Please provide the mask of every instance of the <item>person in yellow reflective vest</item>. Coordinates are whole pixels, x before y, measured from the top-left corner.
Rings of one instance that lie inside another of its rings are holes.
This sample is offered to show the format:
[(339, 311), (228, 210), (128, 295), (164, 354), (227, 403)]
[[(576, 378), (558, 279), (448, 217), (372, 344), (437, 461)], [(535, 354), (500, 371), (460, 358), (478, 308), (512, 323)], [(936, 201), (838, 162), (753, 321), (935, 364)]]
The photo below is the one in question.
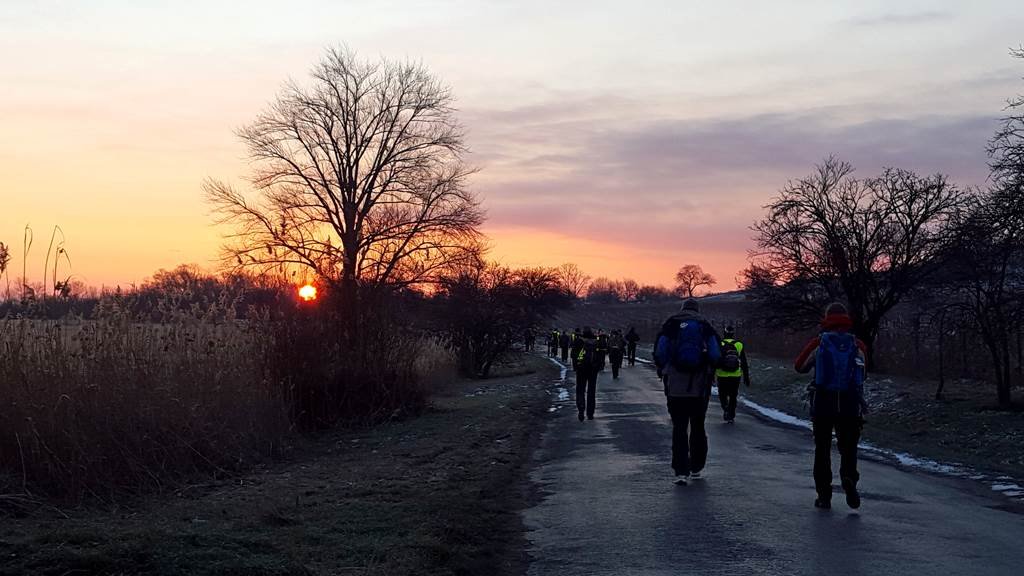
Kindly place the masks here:
[(723, 411), (723, 419), (728, 423), (733, 423), (735, 419), (737, 400), (741, 377), (746, 386), (750, 387), (749, 369), (744, 344), (735, 338), (735, 330), (733, 326), (727, 326), (724, 331), (724, 337), (721, 341), (721, 357), (715, 373), (718, 389), (719, 398)]

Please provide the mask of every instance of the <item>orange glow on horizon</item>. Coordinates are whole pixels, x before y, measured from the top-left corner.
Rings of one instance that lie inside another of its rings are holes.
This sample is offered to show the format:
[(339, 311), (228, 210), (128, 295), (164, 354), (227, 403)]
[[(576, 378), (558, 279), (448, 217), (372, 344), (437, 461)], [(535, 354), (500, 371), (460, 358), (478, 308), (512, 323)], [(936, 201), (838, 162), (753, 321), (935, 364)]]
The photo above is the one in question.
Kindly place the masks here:
[(696, 252), (656, 251), (610, 242), (601, 242), (554, 232), (522, 228), (485, 229), (491, 241), (492, 248), (487, 258), (509, 266), (557, 266), (569, 262), (577, 264), (581, 270), (593, 278), (604, 277), (615, 280), (630, 278), (642, 284), (661, 285), (671, 289), (674, 285), (674, 276), (679, 267), (687, 263), (695, 263), (718, 279), (713, 291), (728, 291), (736, 288), (736, 274), (746, 266), (745, 254), (724, 252)]

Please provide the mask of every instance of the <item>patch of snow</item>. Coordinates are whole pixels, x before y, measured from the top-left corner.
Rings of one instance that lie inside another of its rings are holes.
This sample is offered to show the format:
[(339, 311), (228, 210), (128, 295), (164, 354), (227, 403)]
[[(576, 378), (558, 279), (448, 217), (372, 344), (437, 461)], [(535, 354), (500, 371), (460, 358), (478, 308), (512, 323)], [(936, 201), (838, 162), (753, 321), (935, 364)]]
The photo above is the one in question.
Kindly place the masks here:
[(560, 381), (564, 381), (568, 370), (568, 368), (557, 359), (552, 357), (547, 357), (550, 361), (560, 368)]
[(568, 390), (565, 388), (558, 388), (558, 395), (557, 399), (560, 401), (569, 401), (570, 397)]
[(964, 476), (966, 475), (961, 466), (940, 463), (932, 460), (917, 458), (905, 453), (894, 452), (876, 448), (875, 450), (883, 453), (887, 453), (891, 455), (901, 464), (905, 466), (917, 468), (932, 472), (954, 476)]
[[(741, 397), (739, 401), (744, 405), (764, 416), (774, 421), (803, 428), (810, 430), (812, 427), (810, 422), (772, 408), (765, 407)], [(717, 394), (717, 388), (713, 388), (713, 394)]]
[[(859, 449), (877, 454), (893, 459), (901, 465), (908, 467), (948, 476), (964, 478), (976, 481), (985, 481), (990, 478), (983, 474), (979, 474), (964, 465), (952, 463), (943, 463), (924, 458), (920, 458), (903, 452), (898, 452), (878, 447), (866, 442), (859, 443)], [(812, 426), (811, 422), (772, 408), (765, 407), (741, 397), (739, 402), (769, 419), (778, 422), (811, 430)], [(991, 484), (991, 488), (1005, 496), (1013, 498), (1019, 498), (1024, 496), (1024, 486), (1006, 481), (1015, 480), (1008, 476), (1000, 476), (996, 479), (1004, 482)], [(717, 388), (713, 388), (713, 394), (717, 394)]]

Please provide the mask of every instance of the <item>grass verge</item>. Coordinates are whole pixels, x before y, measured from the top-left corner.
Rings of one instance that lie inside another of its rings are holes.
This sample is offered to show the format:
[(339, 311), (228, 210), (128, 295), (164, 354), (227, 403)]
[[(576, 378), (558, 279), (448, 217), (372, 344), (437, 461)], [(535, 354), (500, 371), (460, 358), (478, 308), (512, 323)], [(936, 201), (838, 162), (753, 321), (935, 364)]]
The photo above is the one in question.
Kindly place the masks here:
[[(990, 388), (969, 380), (958, 380), (947, 383), (943, 400), (934, 400), (935, 383), (931, 381), (878, 374), (869, 378), (866, 387), (871, 412), (867, 415), (863, 438), (875, 445), (943, 462), (955, 462), (967, 465), (977, 470), (1024, 478), (1024, 406), (1008, 411), (996, 409)], [(758, 357), (751, 360), (752, 388), (742, 388), (741, 394), (762, 405), (774, 408), (807, 419), (808, 409), (804, 398), (809, 376), (795, 373), (790, 362), (768, 357)]]
[(83, 510), (5, 519), (0, 530), (0, 574), (229, 574), (249, 575), (322, 574), (517, 574), (525, 571), (524, 534), (518, 513), (531, 496), (525, 487), (531, 452), (542, 434), (552, 368), (544, 359), (530, 357), (510, 372), (518, 374), (484, 381), (461, 381), (435, 397), (425, 415), (412, 420), (386, 423), (372, 429), (331, 433), (299, 451), (302, 455), (272, 469), (219, 484), (199, 486), (123, 510)]

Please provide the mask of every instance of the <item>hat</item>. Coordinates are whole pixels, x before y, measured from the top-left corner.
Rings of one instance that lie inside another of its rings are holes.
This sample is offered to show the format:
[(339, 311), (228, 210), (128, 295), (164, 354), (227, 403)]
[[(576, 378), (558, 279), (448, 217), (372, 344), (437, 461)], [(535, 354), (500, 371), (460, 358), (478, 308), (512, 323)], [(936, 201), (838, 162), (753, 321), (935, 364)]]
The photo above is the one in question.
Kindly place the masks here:
[(834, 302), (829, 304), (825, 312), (825, 316), (834, 315), (844, 315), (848, 314), (848, 310), (845, 305), (839, 302)]
[(735, 333), (735, 328), (731, 325), (727, 325), (724, 330), (724, 336), (728, 338), (729, 338), (733, 337)]
[(682, 303), (681, 311), (699, 311), (699, 305), (697, 300), (693, 298), (688, 298)]

